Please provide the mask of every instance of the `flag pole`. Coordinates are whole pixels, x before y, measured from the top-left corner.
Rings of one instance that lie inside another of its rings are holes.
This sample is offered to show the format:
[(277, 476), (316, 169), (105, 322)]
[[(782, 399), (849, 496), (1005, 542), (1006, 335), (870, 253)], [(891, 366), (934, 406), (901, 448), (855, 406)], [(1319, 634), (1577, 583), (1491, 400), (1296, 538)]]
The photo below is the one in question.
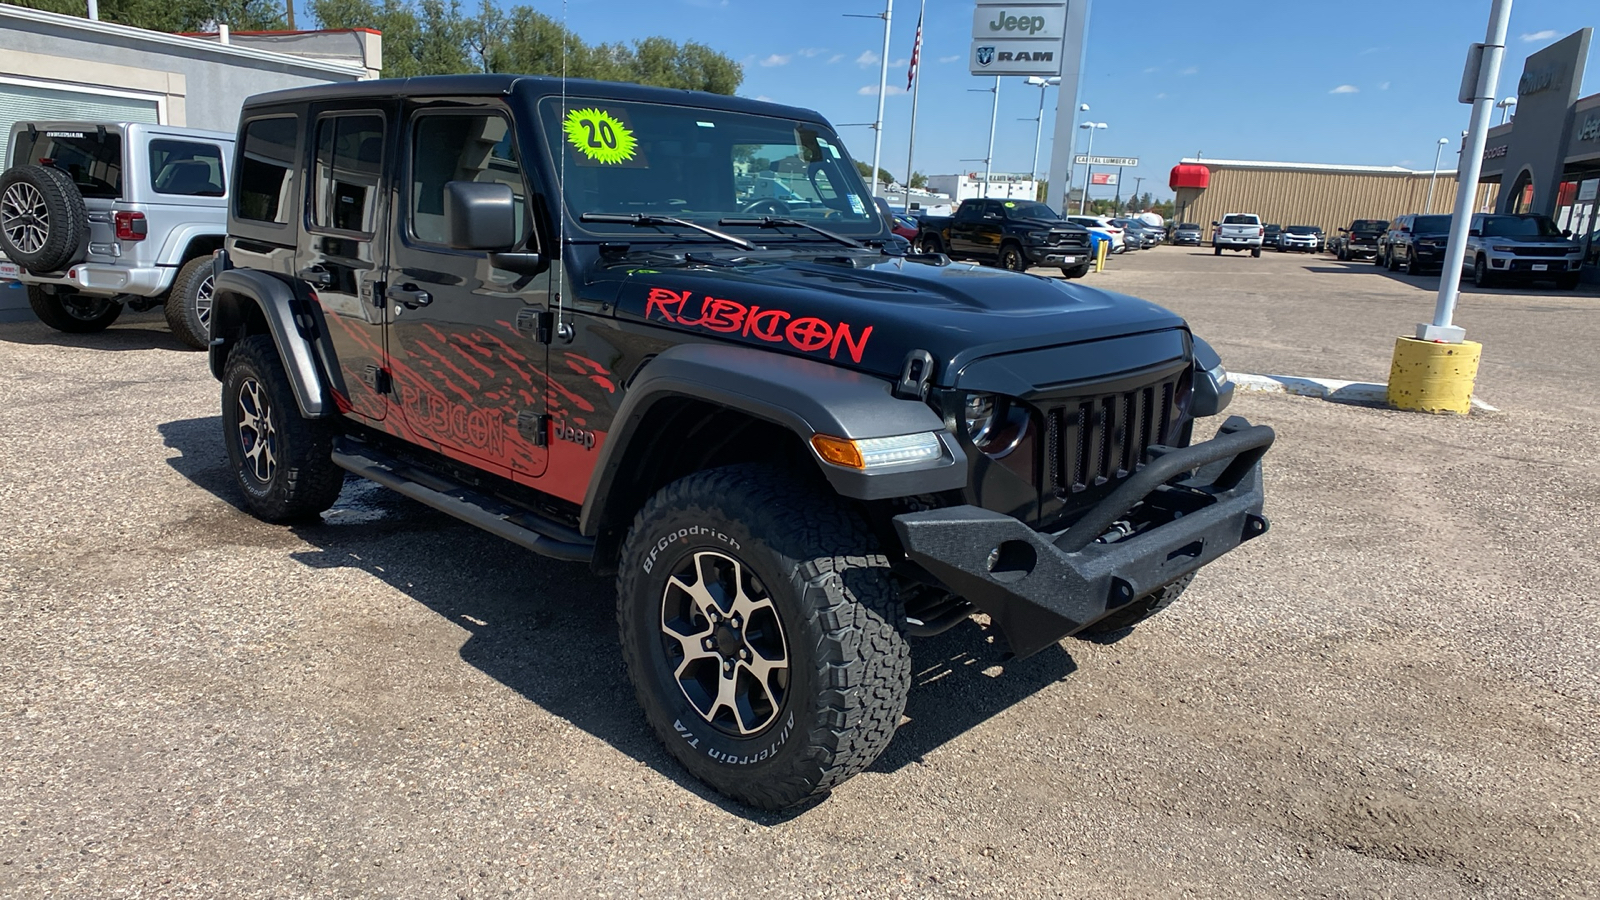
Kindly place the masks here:
[(905, 196), (905, 215), (909, 216), (911, 204), (910, 193), (913, 167), (915, 136), (920, 85), (920, 52), (922, 41), (922, 31), (925, 12), (926, 0), (922, 0), (912, 58), (910, 75), (912, 94), (912, 101), (908, 147), (908, 158), (904, 196)]

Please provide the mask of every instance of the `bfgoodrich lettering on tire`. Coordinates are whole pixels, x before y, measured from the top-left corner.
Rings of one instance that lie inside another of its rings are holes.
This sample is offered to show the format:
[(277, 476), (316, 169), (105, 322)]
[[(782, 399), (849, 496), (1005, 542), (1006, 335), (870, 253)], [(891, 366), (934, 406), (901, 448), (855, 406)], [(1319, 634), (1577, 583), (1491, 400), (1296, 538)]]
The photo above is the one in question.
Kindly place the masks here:
[(910, 652), (899, 626), (904, 614), (887, 563), (867, 525), (829, 494), (766, 466), (739, 465), (693, 474), (662, 489), (638, 514), (623, 549), (618, 580), (618, 620), (623, 655), (645, 716), (667, 748), (692, 774), (736, 800), (767, 809), (786, 807), (823, 793), (870, 765), (886, 747), (903, 712), (910, 681)]
[(333, 506), (343, 484), (343, 472), (331, 461), (332, 431), (325, 422), (301, 418), (277, 350), (269, 337), (258, 335), (241, 341), (229, 355), (224, 376), (222, 399), (224, 442), (247, 507), (257, 517), (270, 522), (285, 522), (313, 516)]

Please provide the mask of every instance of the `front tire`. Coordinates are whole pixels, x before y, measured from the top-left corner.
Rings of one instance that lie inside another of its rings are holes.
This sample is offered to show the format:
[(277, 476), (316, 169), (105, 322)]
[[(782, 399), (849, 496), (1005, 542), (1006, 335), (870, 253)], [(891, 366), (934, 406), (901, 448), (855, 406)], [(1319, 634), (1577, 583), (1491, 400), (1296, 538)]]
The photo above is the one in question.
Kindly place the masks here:
[(868, 525), (830, 494), (764, 465), (738, 465), (691, 474), (659, 491), (638, 514), (622, 550), (618, 580), (618, 623), (623, 657), (645, 716), (670, 753), (698, 778), (734, 800), (766, 809), (786, 807), (825, 793), (872, 763), (888, 744), (900, 720), (910, 683), (910, 654), (900, 626), (904, 613), (884, 555)]
[(1085, 277), (1089, 272), (1091, 268), (1091, 264), (1085, 264), (1075, 267), (1066, 267), (1062, 268), (1063, 276), (1067, 279), (1076, 279)]
[(920, 248), (920, 252), (928, 254), (935, 254), (943, 252), (942, 240), (936, 236), (929, 235), (920, 239), (919, 244)]
[(311, 518), (334, 505), (342, 486), (344, 473), (331, 460), (333, 429), (326, 421), (302, 418), (276, 347), (269, 336), (259, 335), (244, 339), (230, 353), (225, 368), (222, 395), (224, 442), (248, 511), (263, 520), (278, 523)]
[(1007, 270), (1017, 272), (1025, 272), (1028, 267), (1028, 261), (1019, 247), (1013, 244), (1008, 244), (1002, 247), (999, 258), (1000, 267)]
[(165, 306), (165, 316), (170, 329), (179, 340), (192, 348), (202, 350), (207, 348), (210, 337), (210, 323), (212, 306), (213, 268), (211, 256), (202, 256), (191, 260), (181, 268), (169, 290)]
[(1488, 267), (1486, 258), (1480, 255), (1475, 259), (1473, 271), (1473, 282), (1476, 287), (1485, 288), (1493, 286), (1493, 277)]
[(27, 291), (29, 305), (41, 322), (54, 329), (68, 333), (92, 333), (104, 330), (117, 320), (123, 311), (123, 306), (111, 297), (62, 292), (49, 293), (42, 285), (28, 284)]
[(1557, 279), (1557, 285), (1560, 290), (1567, 291), (1574, 291), (1578, 288), (1580, 281), (1579, 273), (1571, 273), (1562, 276)]

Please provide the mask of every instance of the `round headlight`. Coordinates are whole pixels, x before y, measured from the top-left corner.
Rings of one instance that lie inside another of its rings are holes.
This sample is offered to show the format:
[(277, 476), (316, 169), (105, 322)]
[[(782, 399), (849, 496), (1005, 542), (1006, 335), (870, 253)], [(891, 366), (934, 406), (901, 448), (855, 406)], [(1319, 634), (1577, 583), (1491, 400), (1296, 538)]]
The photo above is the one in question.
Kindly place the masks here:
[(963, 408), (965, 426), (969, 437), (975, 447), (992, 458), (1001, 458), (1009, 454), (1026, 436), (1030, 416), (1024, 406), (1008, 397), (989, 394), (973, 394), (968, 396)]

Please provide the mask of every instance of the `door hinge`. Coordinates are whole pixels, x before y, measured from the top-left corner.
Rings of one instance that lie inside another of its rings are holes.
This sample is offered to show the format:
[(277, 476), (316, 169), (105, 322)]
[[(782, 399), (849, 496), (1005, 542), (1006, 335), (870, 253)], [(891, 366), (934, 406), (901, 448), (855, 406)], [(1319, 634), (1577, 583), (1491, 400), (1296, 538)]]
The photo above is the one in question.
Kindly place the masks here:
[(384, 307), (386, 303), (386, 283), (382, 281), (369, 282), (371, 292), (368, 299), (372, 306), (380, 309)]
[(536, 447), (548, 447), (549, 424), (550, 426), (551, 416), (524, 409), (517, 414), (517, 430)]
[(380, 366), (369, 364), (365, 369), (362, 380), (378, 394), (391, 394), (392, 384), (390, 373)]

